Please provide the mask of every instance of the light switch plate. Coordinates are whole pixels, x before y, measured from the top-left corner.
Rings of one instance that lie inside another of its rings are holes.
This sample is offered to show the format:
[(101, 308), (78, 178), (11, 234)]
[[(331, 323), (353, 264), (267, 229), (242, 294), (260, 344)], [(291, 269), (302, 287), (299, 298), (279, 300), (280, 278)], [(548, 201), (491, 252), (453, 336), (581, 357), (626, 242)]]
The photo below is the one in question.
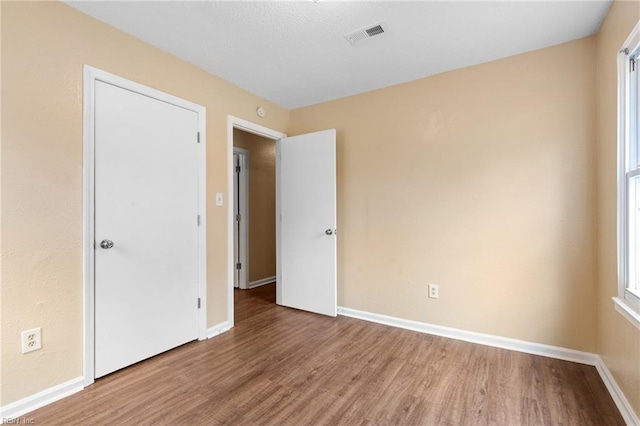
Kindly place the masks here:
[(218, 206), (223, 206), (223, 194), (221, 193), (216, 193), (215, 202), (217, 207)]

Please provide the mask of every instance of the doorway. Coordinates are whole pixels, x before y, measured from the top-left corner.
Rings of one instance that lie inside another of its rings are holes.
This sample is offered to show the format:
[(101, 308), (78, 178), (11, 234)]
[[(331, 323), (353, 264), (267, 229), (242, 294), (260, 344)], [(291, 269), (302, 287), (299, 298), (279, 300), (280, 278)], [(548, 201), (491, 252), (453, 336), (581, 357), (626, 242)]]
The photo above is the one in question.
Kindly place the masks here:
[[(264, 293), (265, 289), (260, 292), (250, 291), (252, 289), (274, 283), (276, 279), (276, 221), (275, 212), (276, 208), (275, 181), (275, 140), (247, 132), (240, 129), (234, 129), (233, 133), (234, 189), (233, 194), (234, 218), (234, 261), (235, 265), (234, 284), (235, 299), (246, 298), (255, 293)], [(275, 285), (270, 287), (274, 292), (275, 299)]]
[[(265, 142), (271, 144), (287, 135), (259, 125), (233, 116), (228, 116), (227, 127), (228, 169), (228, 193), (231, 194), (228, 204), (228, 217), (232, 219), (228, 223), (228, 245), (227, 249), (228, 257), (228, 287), (227, 300), (228, 326), (233, 328), (235, 320), (235, 299), (234, 292), (247, 290), (236, 290), (235, 284), (238, 280), (236, 260), (238, 251), (235, 230), (238, 226), (236, 220), (236, 197), (241, 201), (242, 197), (237, 195), (236, 179), (240, 178), (236, 174), (236, 166), (233, 155), (239, 152), (233, 147), (242, 148), (240, 145), (246, 146), (243, 141), (254, 136)], [(253, 207), (248, 195), (245, 204), (247, 210), (246, 235), (249, 237), (252, 230), (251, 211)], [(254, 281), (251, 281), (251, 275), (247, 273), (247, 289), (252, 285), (260, 286), (260, 280), (264, 279), (269, 282), (273, 282), (272, 275), (257, 278), (253, 275)], [(249, 150), (246, 157), (248, 165), (253, 165), (253, 159)], [(251, 254), (247, 249), (247, 257), (246, 262), (250, 268), (252, 263)], [(251, 171), (247, 169), (247, 182), (252, 177)], [(251, 237), (245, 247), (250, 250), (251, 245)], [(251, 188), (247, 184), (247, 193), (251, 194)], [(277, 205), (275, 190), (274, 185), (274, 198)], [(275, 256), (277, 262), (277, 245)], [(236, 136), (240, 137), (236, 144)], [(275, 269), (277, 270), (277, 263)]]

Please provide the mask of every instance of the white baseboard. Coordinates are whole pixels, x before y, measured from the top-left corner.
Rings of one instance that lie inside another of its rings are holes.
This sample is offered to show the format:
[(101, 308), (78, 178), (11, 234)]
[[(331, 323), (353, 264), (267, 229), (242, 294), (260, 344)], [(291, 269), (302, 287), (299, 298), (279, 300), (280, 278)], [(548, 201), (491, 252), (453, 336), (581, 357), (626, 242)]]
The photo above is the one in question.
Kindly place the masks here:
[[(626, 423), (631, 426), (640, 426), (640, 420), (636, 414), (601, 357), (595, 354), (559, 347), (469, 331), (409, 320), (342, 307), (338, 307), (338, 314), (367, 321), (429, 334), (490, 346), (595, 366), (598, 372)], [(69, 396), (84, 389), (84, 377), (78, 377), (67, 382), (52, 387), (7, 405), (0, 408), (0, 419), (15, 419), (37, 409)], [(207, 339), (216, 336), (232, 328), (230, 322), (226, 321), (207, 329)]]
[(221, 323), (207, 329), (206, 338), (208, 339), (214, 337), (231, 329), (232, 327), (230, 321), (226, 321)]
[(78, 377), (71, 380), (44, 390), (30, 396), (9, 404), (0, 408), (0, 420), (3, 424), (7, 421), (4, 419), (15, 419), (35, 410), (78, 392), (84, 389), (84, 384), (83, 377)]
[(276, 276), (270, 276), (272, 277), (263, 278), (263, 279), (251, 282), (248, 283), (248, 289), (252, 289), (260, 286), (272, 283), (276, 281)]
[(429, 334), (490, 346), (563, 360), (595, 366), (600, 376), (612, 397), (627, 425), (634, 426), (640, 426), (640, 421), (610, 372), (599, 355), (565, 348), (469, 331), (399, 318), (378, 314), (342, 307), (338, 307), (338, 314), (363, 320)]
[(610, 371), (600, 356), (599, 356), (595, 366), (598, 372), (620, 412), (627, 425), (632, 426), (640, 426), (640, 420), (634, 411), (629, 402), (613, 377)]
[(342, 307), (338, 307), (338, 314), (368, 321), (429, 334), (495, 347), (537, 355), (595, 366), (599, 357), (596, 354), (559, 347), (493, 335), (469, 331), (399, 318)]

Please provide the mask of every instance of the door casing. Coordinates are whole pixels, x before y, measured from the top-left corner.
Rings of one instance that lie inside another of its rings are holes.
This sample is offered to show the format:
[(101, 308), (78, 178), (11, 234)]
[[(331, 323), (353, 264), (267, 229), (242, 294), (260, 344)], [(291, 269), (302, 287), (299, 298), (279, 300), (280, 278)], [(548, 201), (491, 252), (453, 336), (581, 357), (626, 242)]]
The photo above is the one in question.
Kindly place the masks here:
[(95, 269), (94, 260), (95, 226), (95, 130), (94, 122), (95, 110), (95, 82), (100, 81), (196, 112), (198, 116), (198, 212), (200, 225), (198, 231), (198, 296), (200, 300), (200, 307), (198, 317), (198, 340), (206, 339), (207, 298), (206, 277), (206, 109), (202, 106), (193, 103), (86, 65), (83, 70), (83, 293), (83, 375), (85, 388), (94, 382), (95, 345)]

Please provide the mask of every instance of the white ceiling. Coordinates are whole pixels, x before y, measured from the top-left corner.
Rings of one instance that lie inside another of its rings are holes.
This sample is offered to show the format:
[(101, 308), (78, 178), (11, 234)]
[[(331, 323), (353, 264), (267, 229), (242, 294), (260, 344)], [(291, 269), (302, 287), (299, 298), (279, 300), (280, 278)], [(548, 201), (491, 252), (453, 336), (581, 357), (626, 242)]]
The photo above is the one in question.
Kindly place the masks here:
[[(325, 1), (313, 2), (304, 0), (295, 2), (149, 1), (67, 1), (70, 5), (241, 87), (254, 94), (291, 109), (347, 96), (577, 39), (596, 33), (610, 6), (610, 0), (584, 1), (420, 1), (407, 2)], [(366, 40), (352, 47), (343, 34), (380, 22), (386, 23), (390, 33)]]

